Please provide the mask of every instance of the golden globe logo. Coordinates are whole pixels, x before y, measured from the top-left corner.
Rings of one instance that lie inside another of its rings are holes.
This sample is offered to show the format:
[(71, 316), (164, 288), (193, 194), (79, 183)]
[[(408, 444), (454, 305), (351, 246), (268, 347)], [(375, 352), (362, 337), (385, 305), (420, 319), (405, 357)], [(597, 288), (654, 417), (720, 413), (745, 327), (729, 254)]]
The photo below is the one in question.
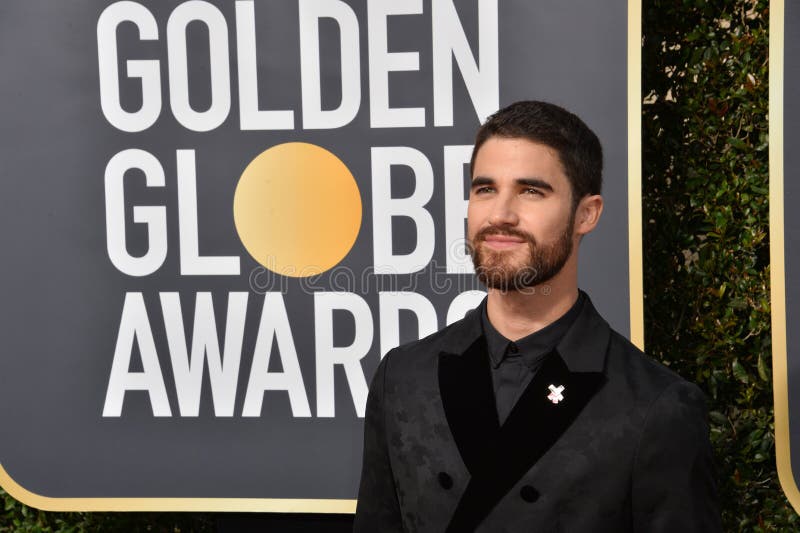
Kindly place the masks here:
[(245, 170), (237, 186), (234, 201), (234, 217), (237, 231), (245, 248), (258, 263), (278, 274), (294, 277), (306, 277), (318, 274), (330, 269), (342, 260), (354, 244), (360, 228), (362, 213), (361, 197), (355, 179), (345, 164), (329, 151), (311, 144), (294, 142), (275, 146), (265, 151), (253, 160)]
[[(280, 276), (302, 280), (328, 271), (343, 262), (359, 237), (363, 216), (372, 216), (372, 272), (375, 276), (417, 274), (430, 265), (437, 240), (447, 248), (445, 274), (471, 273), (471, 264), (463, 249), (466, 207), (463, 171), (471, 152), (470, 144), (441, 145), (442, 166), (434, 171), (430, 156), (411, 146), (374, 146), (358, 144), (370, 161), (370, 178), (357, 180), (342, 159), (323, 147), (303, 142), (278, 143), (252, 158), (236, 183), (232, 211), (238, 240), (256, 262)], [(479, 1), (477, 49), (471, 50), (453, 0), (433, 0), (424, 13), (422, 1), (369, 0), (366, 4), (366, 20), (360, 20), (351, 7), (341, 0), (299, 0), (297, 24), (302, 130), (345, 130), (367, 101), (370, 129), (442, 127), (454, 126), (453, 80), (459, 73), (474, 110), (469, 129), (499, 106), (497, 0)], [(97, 24), (100, 106), (110, 125), (142, 142), (141, 132), (170, 119), (161, 96), (166, 93), (171, 116), (183, 129), (210, 133), (228, 121), (234, 94), (238, 94), (238, 130), (296, 130), (295, 109), (263, 109), (258, 97), (259, 67), (255, 2), (236, 0), (232, 18), (208, 2), (193, 0), (178, 4), (163, 21), (138, 1), (117, 1), (102, 11)], [(236, 405), (250, 291), (232, 291), (223, 296), (200, 290), (194, 294), (194, 320), (184, 321), (185, 292), (125, 293), (102, 416), (120, 417), (128, 391), (145, 391), (155, 416), (173, 416), (161, 363), (170, 362), (180, 417), (198, 417), (204, 380), (209, 382), (215, 417), (260, 417), (265, 391), (286, 391), (294, 417), (313, 416), (283, 291), (264, 291), (243, 405)], [(159, 274), (169, 253), (179, 256), (180, 276), (241, 276), (240, 256), (201, 255), (196, 180), (208, 178), (196, 162), (205, 156), (191, 149), (176, 149), (176, 176), (167, 176), (160, 161), (146, 149), (129, 147), (111, 156), (105, 170), (106, 235), (109, 260), (120, 273), (139, 278)], [(357, 416), (363, 416), (368, 384), (361, 363), (379, 336), (381, 355), (397, 344), (400, 310), (416, 314), (421, 336), (438, 329), (436, 308), (413, 285), (402, 290), (378, 290), (375, 314), (358, 290), (314, 290), (302, 295), (313, 308), (314, 322), (293, 325), (313, 335), (315, 373), (317, 417), (334, 417), (334, 368), (343, 368)], [(390, 106), (390, 72), (420, 70), (420, 51), (389, 51), (388, 32), (394, 16), (429, 16), (432, 27), (430, 54), (432, 108)], [(208, 32), (210, 105), (202, 111), (191, 107), (187, 33), (189, 25), (202, 25)], [(323, 110), (319, 29), (322, 18), (338, 25), (340, 100), (335, 108)], [(178, 205), (131, 205), (125, 198), (125, 179), (134, 168), (144, 174), (146, 187), (176, 187)], [(116, 36), (122, 25), (133, 25), (141, 41), (154, 41), (166, 49), (166, 66), (159, 59), (121, 56)], [(392, 243), (392, 223), (398, 216), (412, 220), (416, 237), (413, 251), (397, 254)], [(345, 347), (333, 342), (333, 312), (350, 312), (356, 325), (354, 340)], [(400, 199), (391, 196), (391, 168), (405, 166), (414, 174), (414, 192)], [(125, 212), (132, 210), (132, 222), (146, 227), (146, 252), (135, 257), (128, 249)], [(455, 295), (445, 315), (448, 323), (460, 318), (482, 295), (475, 290)], [(142, 98), (139, 109), (125, 109), (120, 92), (121, 76), (140, 86)], [(177, 210), (178, 247), (168, 241), (168, 208)], [(431, 209), (444, 210), (445, 231), (435, 229)], [(436, 186), (443, 187), (444, 206), (429, 206)], [(215, 315), (214, 298), (228, 298), (224, 317)], [(146, 302), (160, 306), (163, 326), (148, 313)], [(370, 205), (364, 207), (359, 186), (370, 185)], [(169, 354), (158, 354), (156, 334), (164, 336)], [(367, 43), (367, 64), (362, 66), (360, 46), (363, 33)], [(138, 347), (141, 371), (130, 371)], [(273, 358), (279, 358), (281, 371), (269, 370)], [(436, 287), (444, 294), (456, 294), (453, 288)], [(236, 73), (232, 73), (230, 57), (235, 51)]]

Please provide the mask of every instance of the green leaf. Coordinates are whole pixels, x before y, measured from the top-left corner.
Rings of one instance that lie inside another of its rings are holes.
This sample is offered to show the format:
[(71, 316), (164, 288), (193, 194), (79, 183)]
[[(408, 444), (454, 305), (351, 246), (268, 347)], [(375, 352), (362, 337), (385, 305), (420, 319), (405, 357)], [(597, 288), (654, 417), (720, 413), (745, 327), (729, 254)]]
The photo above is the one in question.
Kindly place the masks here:
[(745, 384), (749, 382), (749, 377), (744, 367), (739, 363), (738, 359), (734, 359), (731, 366), (734, 377), (740, 382)]
[(748, 144), (736, 137), (728, 137), (727, 142), (733, 147), (740, 150), (743, 150), (748, 148)]
[(710, 419), (715, 423), (719, 425), (727, 425), (728, 421), (727, 417), (719, 411), (710, 411), (709, 414)]
[(771, 378), (769, 369), (762, 354), (759, 354), (758, 361), (758, 370), (759, 376), (762, 381), (769, 382)]

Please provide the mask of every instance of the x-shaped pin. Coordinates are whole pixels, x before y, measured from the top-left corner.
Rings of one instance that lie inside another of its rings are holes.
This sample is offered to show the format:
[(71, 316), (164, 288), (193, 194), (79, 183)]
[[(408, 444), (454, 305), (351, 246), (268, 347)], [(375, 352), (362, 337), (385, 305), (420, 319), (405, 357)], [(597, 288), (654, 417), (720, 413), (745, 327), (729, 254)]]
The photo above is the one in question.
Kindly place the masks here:
[(550, 393), (547, 397), (553, 404), (557, 404), (565, 398), (561, 393), (565, 390), (565, 386), (558, 386), (551, 384), (549, 387)]

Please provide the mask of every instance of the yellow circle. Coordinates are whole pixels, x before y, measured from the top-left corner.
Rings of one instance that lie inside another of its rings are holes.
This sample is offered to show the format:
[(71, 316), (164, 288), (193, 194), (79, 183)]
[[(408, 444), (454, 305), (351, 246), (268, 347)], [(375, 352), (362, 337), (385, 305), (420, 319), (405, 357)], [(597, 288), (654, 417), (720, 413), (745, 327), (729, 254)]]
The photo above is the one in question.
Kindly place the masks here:
[(245, 248), (256, 261), (273, 272), (289, 277), (306, 277), (324, 272), (339, 263), (351, 249), (360, 229), (362, 214), (361, 197), (354, 177), (341, 160), (329, 151), (313, 144), (294, 142), (274, 146), (261, 153), (247, 166), (239, 180), (234, 197), (234, 220), (237, 232)]

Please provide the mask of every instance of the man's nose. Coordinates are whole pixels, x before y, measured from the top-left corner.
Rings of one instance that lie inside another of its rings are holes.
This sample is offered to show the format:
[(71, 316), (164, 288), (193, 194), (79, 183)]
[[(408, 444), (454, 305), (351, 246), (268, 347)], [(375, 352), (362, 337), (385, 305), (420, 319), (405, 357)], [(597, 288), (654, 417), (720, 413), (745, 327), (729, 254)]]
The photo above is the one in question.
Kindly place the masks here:
[(490, 214), (489, 221), (491, 225), (498, 226), (514, 226), (518, 224), (519, 219), (510, 199), (500, 199), (499, 197)]

